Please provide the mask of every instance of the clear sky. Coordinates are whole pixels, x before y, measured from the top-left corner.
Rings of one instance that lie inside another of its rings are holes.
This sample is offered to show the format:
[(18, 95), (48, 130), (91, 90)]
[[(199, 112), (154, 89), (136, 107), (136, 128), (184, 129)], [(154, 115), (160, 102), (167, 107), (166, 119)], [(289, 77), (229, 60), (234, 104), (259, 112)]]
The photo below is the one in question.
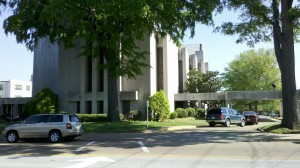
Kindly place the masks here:
[[(221, 34), (217, 33), (212, 33), (212, 28), (207, 26), (197, 25), (196, 29), (196, 33), (193, 39), (185, 38), (182, 44), (196, 44), (203, 43), (205, 61), (209, 63), (209, 70), (218, 71), (222, 72), (227, 65), (238, 55), (243, 52), (252, 48), (250, 48), (244, 44), (235, 44), (235, 38), (231, 36), (225, 36)], [(0, 81), (5, 81), (10, 79), (25, 80), (30, 80), (32, 75), (33, 67), (33, 53), (32, 53), (26, 49), (25, 45), (16, 43), (15, 37), (10, 35), (6, 36), (2, 27), (3, 20), (8, 14), (4, 12), (0, 18), (1, 27), (0, 28)], [(300, 43), (295, 45), (296, 72), (297, 88), (300, 89)], [(272, 42), (267, 44), (260, 44), (256, 45), (254, 49), (265, 48), (273, 48)], [(216, 19), (217, 23), (223, 18), (221, 17)], [(225, 17), (229, 16), (222, 16)]]

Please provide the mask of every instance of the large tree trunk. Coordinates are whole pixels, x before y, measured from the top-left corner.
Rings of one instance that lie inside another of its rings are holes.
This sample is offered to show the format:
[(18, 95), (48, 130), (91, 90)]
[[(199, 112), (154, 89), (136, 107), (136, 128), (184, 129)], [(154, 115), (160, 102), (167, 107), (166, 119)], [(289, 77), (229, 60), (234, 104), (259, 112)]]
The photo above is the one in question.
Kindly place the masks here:
[(272, 3), (274, 17), (273, 30), (273, 36), (275, 53), (279, 66), (281, 73), (282, 88), (283, 110), (282, 126), (292, 129), (299, 128), (300, 124), (299, 119), (299, 115), (297, 111), (297, 96), (295, 74), (295, 60), (294, 45), (293, 24), (291, 18), (289, 15), (289, 11), (292, 6), (292, 1), (290, 0), (281, 1), (281, 28), (279, 21), (279, 12), (277, 0), (273, 0)]
[(115, 78), (111, 75), (109, 71), (108, 72), (108, 120), (111, 121), (120, 121), (119, 112), (119, 107), (118, 109), (119, 103), (119, 97), (118, 86), (118, 82), (117, 78)]

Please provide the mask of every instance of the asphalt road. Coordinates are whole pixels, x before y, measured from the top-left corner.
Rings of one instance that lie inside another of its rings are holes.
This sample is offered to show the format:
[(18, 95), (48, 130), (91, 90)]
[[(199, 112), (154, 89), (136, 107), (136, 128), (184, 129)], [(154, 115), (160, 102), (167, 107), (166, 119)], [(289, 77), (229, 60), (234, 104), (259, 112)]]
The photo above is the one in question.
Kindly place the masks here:
[[(88, 134), (72, 142), (55, 144), (48, 143), (47, 141), (21, 142), (14, 144), (8, 144), (4, 140), (0, 140), (0, 167), (7, 168), (94, 168), (145, 168), (149, 167), (174, 168), (180, 168), (207, 167), (211, 168), (218, 167), (232, 168), (237, 167), (249, 167), (296, 168), (300, 167), (300, 140), (296, 138), (287, 139), (284, 137), (266, 133), (258, 132), (256, 124), (244, 127), (232, 126), (228, 128), (222, 127), (204, 127), (188, 130), (169, 132), (159, 132), (120, 134)], [(265, 124), (269, 123), (260, 123), (260, 125)]]

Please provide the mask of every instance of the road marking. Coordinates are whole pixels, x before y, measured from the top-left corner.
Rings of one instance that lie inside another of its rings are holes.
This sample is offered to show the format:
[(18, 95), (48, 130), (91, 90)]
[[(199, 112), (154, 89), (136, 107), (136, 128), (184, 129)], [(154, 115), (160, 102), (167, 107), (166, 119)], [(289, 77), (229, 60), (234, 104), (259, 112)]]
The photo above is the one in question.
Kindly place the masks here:
[(144, 152), (149, 153), (149, 152), (148, 148), (144, 145), (142, 141), (138, 141), (139, 144)]
[(79, 152), (86, 148), (86, 147), (91, 145), (95, 143), (95, 141), (91, 142), (90, 142), (83, 146), (76, 149), (75, 152)]
[(60, 168), (83, 168), (96, 164), (98, 162), (117, 162), (109, 158), (105, 157), (93, 157), (91, 158), (80, 159), (72, 160), (68, 160), (70, 161), (81, 162), (70, 166), (62, 167)]

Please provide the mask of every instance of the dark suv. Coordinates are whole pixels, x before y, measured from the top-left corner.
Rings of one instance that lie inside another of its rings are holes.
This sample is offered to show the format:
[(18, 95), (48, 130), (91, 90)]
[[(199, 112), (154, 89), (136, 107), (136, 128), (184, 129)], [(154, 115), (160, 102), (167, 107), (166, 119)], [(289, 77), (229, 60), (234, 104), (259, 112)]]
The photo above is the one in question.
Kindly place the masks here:
[(236, 110), (229, 108), (223, 107), (219, 107), (217, 108), (213, 108), (208, 110), (206, 117), (206, 122), (210, 124), (208, 125), (212, 127), (215, 126), (217, 124), (221, 124), (227, 127), (228, 127), (232, 124), (236, 124), (242, 126), (240, 127), (244, 127), (245, 125), (245, 118), (243, 115), (239, 115)]

